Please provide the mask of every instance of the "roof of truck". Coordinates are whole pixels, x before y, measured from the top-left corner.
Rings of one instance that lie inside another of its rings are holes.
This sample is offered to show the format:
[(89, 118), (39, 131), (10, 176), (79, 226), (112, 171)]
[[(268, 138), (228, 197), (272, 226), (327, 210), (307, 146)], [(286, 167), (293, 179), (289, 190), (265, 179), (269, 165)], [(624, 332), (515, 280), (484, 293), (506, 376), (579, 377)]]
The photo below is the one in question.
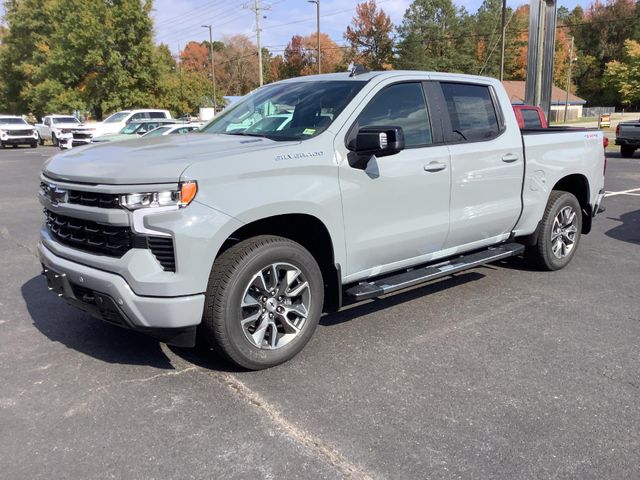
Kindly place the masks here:
[(283, 80), (277, 83), (288, 82), (325, 81), (349, 80), (360, 81), (367, 81), (378, 77), (383, 78), (404, 77), (409, 76), (422, 77), (426, 76), (441, 77), (446, 76), (447, 79), (472, 80), (476, 80), (481, 79), (486, 81), (497, 82), (494, 78), (463, 74), (429, 71), (405, 70), (387, 70), (383, 71), (374, 71), (366, 72), (351, 76), (351, 72), (343, 72), (297, 77)]

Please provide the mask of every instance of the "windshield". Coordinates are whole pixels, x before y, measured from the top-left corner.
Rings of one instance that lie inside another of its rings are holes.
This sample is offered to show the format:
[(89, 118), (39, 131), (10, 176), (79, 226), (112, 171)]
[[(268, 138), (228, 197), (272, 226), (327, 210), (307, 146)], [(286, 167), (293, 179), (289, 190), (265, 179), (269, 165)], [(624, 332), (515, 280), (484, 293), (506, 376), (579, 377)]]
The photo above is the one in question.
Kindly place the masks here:
[(75, 123), (79, 123), (79, 121), (74, 117), (68, 116), (70, 117), (52, 117), (52, 123), (54, 124)]
[(27, 125), (27, 124), (24, 120), (20, 118), (8, 117), (0, 117), (0, 124), (22, 125)]
[(143, 135), (145, 137), (149, 137), (160, 136), (170, 130), (173, 127), (159, 127)]
[(343, 81), (315, 81), (291, 82), (269, 85), (258, 90), (244, 98), (201, 129), (202, 132), (216, 134), (262, 136), (275, 140), (300, 140), (313, 137), (324, 131), (364, 85), (364, 81), (347, 80)]
[(126, 126), (120, 130), (119, 134), (132, 134), (142, 127), (143, 123), (131, 123)]
[(117, 112), (105, 119), (103, 123), (117, 123), (123, 121), (129, 115), (129, 111), (124, 111), (120, 112)]

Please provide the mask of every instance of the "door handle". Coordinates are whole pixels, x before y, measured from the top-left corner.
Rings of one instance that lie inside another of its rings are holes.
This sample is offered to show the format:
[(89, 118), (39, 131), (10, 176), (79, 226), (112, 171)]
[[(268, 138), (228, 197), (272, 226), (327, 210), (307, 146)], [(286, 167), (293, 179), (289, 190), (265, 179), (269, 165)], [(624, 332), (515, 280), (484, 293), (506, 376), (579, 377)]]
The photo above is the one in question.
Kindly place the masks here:
[(424, 165), (424, 170), (428, 172), (437, 172), (445, 169), (446, 168), (446, 164), (441, 162), (433, 161), (428, 164)]
[(502, 161), (507, 163), (511, 163), (516, 161), (520, 158), (519, 157), (517, 154), (509, 153), (502, 156)]

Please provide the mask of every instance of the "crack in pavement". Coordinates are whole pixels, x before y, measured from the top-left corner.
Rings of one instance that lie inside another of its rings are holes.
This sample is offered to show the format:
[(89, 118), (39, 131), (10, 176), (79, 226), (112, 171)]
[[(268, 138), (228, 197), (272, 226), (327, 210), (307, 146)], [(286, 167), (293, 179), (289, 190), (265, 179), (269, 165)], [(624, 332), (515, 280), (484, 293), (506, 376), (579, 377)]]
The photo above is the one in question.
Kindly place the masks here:
[(0, 230), (0, 237), (4, 238), (4, 239), (14, 243), (17, 246), (28, 251), (30, 253), (36, 257), (37, 257), (37, 252), (33, 248), (23, 244), (13, 238), (6, 227), (2, 227)]
[(343, 478), (362, 480), (371, 480), (375, 477), (358, 465), (352, 462), (330, 445), (291, 422), (275, 407), (265, 400), (261, 395), (254, 391), (232, 375), (225, 373), (200, 369), (198, 370), (212, 377), (246, 403), (264, 412), (272, 422), (276, 424), (288, 437), (306, 447), (339, 471)]

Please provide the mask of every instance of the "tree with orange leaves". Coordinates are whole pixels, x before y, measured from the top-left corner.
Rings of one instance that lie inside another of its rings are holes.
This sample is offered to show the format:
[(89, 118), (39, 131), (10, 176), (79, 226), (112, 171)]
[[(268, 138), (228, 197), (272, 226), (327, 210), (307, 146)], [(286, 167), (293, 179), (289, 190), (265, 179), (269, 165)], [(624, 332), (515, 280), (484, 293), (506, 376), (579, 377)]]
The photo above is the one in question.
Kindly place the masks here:
[(349, 55), (350, 59), (372, 70), (390, 69), (393, 55), (393, 41), (391, 34), (393, 27), (391, 19), (383, 10), (378, 8), (375, 0), (369, 0), (356, 5), (356, 13), (352, 20), (352, 25), (347, 27), (344, 37), (350, 44), (351, 48)]

